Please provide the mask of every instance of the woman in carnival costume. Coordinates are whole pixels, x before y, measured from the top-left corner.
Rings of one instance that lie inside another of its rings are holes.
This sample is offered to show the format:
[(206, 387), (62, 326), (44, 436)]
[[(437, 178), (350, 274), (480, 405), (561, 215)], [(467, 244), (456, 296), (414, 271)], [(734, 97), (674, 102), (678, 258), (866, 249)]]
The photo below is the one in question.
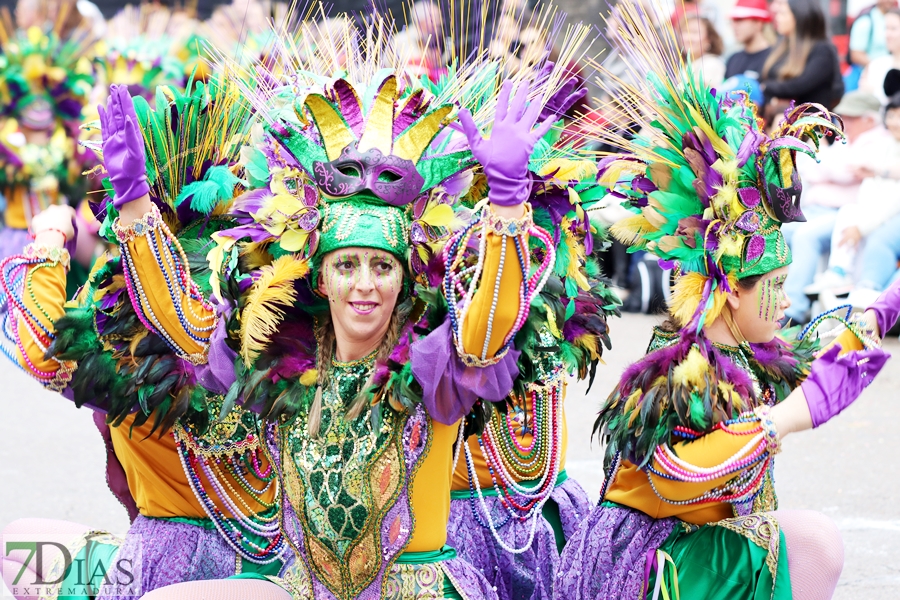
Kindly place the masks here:
[(565, 548), (555, 583), (555, 596), (569, 600), (628, 598), (831, 598), (843, 563), (839, 533), (827, 517), (810, 511), (779, 511), (772, 478), (773, 460), (785, 435), (823, 424), (853, 402), (878, 373), (890, 356), (879, 349), (879, 336), (895, 322), (900, 308), (900, 287), (885, 295), (862, 320), (850, 323), (834, 345), (819, 354), (818, 341), (777, 325), (789, 303), (782, 288), (791, 255), (780, 231), (781, 223), (803, 218), (796, 201), (801, 189), (794, 162), (797, 151), (813, 155), (821, 134), (841, 132), (825, 109), (812, 104), (793, 108), (771, 139), (762, 132), (760, 122), (746, 97), (719, 99), (679, 57), (671, 31), (648, 37), (648, 14), (631, 5), (618, 31), (633, 70), (647, 74), (644, 87), (626, 87), (623, 105), (638, 107), (633, 116), (645, 129), (635, 141), (616, 140), (633, 154), (612, 157), (602, 164), (600, 178), (626, 197), (635, 214), (612, 229), (622, 241), (654, 253), (676, 273), (669, 325), (656, 330), (647, 356), (627, 369), (601, 411), (596, 426), (606, 442), (606, 479), (599, 504)]
[[(544, 151), (556, 157), (542, 168), (529, 172), (531, 205), (553, 219), (545, 225), (554, 235), (557, 257), (546, 287), (533, 311), (536, 331), (535, 345), (525, 345), (519, 359), (521, 372), (537, 371), (536, 384), (514, 390), (510, 395), (505, 412), (494, 411), (480, 435), (469, 437), (454, 472), (448, 540), (460, 555), (484, 574), (502, 600), (551, 598), (553, 581), (561, 549), (592, 508), (587, 494), (575, 480), (566, 476), (565, 463), (568, 439), (564, 403), (569, 377), (592, 378), (604, 347), (610, 348), (606, 317), (617, 312), (618, 300), (601, 278), (594, 253), (605, 247), (586, 233), (591, 227), (583, 210), (607, 191), (596, 184), (596, 162), (593, 154), (560, 142), (554, 137)], [(561, 56), (572, 57), (588, 51), (589, 28), (581, 26), (569, 30), (563, 40), (543, 28), (529, 54), (542, 54), (533, 47), (542, 44), (546, 50), (558, 44)], [(544, 109), (547, 118), (560, 119), (585, 95), (586, 89), (575, 91), (577, 79), (571, 78), (555, 102)], [(519, 28), (539, 29), (555, 16), (550, 8), (520, 23)], [(470, 139), (477, 139), (465, 119), (461, 123)], [(505, 65), (515, 73), (522, 61)], [(552, 313), (552, 319), (542, 321), (536, 319)], [(477, 143), (472, 150), (479, 156)], [(532, 156), (540, 160), (541, 151)]]
[[(257, 188), (219, 207), (235, 219), (235, 227), (210, 234), (216, 245), (209, 257), (222, 337), (206, 348), (211, 333), (191, 337), (216, 313), (188, 302), (189, 291), (166, 282), (156, 260), (142, 260), (150, 247), (159, 249), (162, 265), (178, 259), (164, 248), (159, 210), (144, 196), (124, 205), (116, 225), (141, 313), (160, 324), (186, 354), (208, 356), (210, 363), (237, 352), (236, 379), (226, 399), (259, 409), (267, 422), (263, 433), (283, 490), (282, 528), (295, 554), (294, 565), (278, 582), (296, 598), (496, 598), (490, 584), (446, 544), (454, 450), (460, 453), (467, 426), (477, 429), (494, 402), (504, 402), (511, 392), (539, 386), (539, 369), (520, 372), (522, 356), (554, 353), (536, 336), (548, 321), (547, 310), (529, 314), (540, 295), (550, 293), (557, 331), (566, 325), (559, 291), (546, 290), (556, 257), (554, 238), (534, 220), (554, 224), (554, 214), (530, 200), (529, 160), (557, 117), (539, 122), (546, 98), (563, 105), (570, 92), (552, 66), (534, 83), (498, 87), (500, 68), (473, 59), (440, 88), (403, 78), (380, 19), (342, 40), (343, 47), (320, 49), (314, 59), (324, 65), (328, 55), (351, 57), (338, 77), (322, 77), (305, 70), (294, 52), (300, 44), (284, 43), (278, 67), (291, 74), (289, 93), (252, 94), (257, 113), (265, 122), (242, 153), (247, 182)], [(187, 583), (151, 594), (157, 598), (227, 593), (236, 581)], [(127, 144), (117, 158), (105, 155), (115, 185), (130, 187), (132, 170), (112, 168), (141, 149)], [(463, 127), (470, 139), (448, 126), (461, 105)], [(582, 221), (570, 224), (573, 243), (586, 233)], [(491, 138), (483, 140), (478, 127), (492, 122)], [(546, 152), (534, 164), (542, 169), (553, 156)], [(275, 588), (270, 582), (255, 582), (261, 590)], [(575, 256), (572, 273), (584, 268)]]
[[(108, 486), (127, 509), (132, 523), (124, 541), (74, 523), (28, 518), (10, 523), (3, 534), (55, 534), (71, 537), (70, 556), (83, 559), (91, 578), (74, 568), (61, 584), (71, 597), (137, 597), (158, 587), (195, 579), (217, 579), (248, 572), (277, 575), (290, 555), (279, 527), (279, 484), (260, 444), (256, 415), (238, 408), (222, 411), (223, 398), (234, 378), (230, 362), (207, 365), (205, 352), (185, 354), (157, 319), (179, 319), (175, 312), (147, 317), (131, 303), (141, 295), (126, 266), (135, 254), (102, 256), (78, 298), (66, 305), (65, 287), (69, 256), (62, 244), (72, 235), (72, 209), (54, 206), (34, 217), (35, 242), (2, 263), (2, 302), (10, 308), (3, 330), (15, 346), (7, 353), (44, 386), (93, 411), (108, 450)], [(187, 286), (191, 298), (185, 305), (190, 314), (212, 307), (199, 298), (208, 288), (208, 276), (190, 282), (182, 265), (204, 263), (208, 232), (229, 223), (192, 199), (201, 191), (208, 203), (223, 194), (230, 198), (237, 180), (228, 168), (237, 168), (241, 141), (248, 134), (250, 112), (240, 104), (236, 87), (188, 82), (188, 94), (160, 86), (153, 109), (140, 97), (127, 125), (120, 106), (133, 104), (124, 87), (113, 86), (107, 108), (100, 110), (108, 188), (112, 196), (98, 211), (106, 217), (100, 231), (116, 244), (116, 208), (148, 192), (166, 216), (167, 250), (177, 256), (159, 275)], [(3, 557), (6, 582), (18, 597), (29, 597), (28, 585), (11, 583), (28, 556), (15, 552)], [(127, 131), (146, 159), (138, 164), (115, 162), (123, 140), (109, 131)], [(58, 561), (49, 573), (26, 574), (20, 581), (55, 580), (66, 566)], [(117, 565), (134, 564), (135, 584), (116, 577)], [(152, 261), (163, 256), (159, 246), (143, 246), (139, 260)], [(191, 335), (210, 335), (218, 319), (212, 315)], [(144, 174), (122, 187), (122, 169)], [(163, 280), (153, 286), (154, 293), (168, 293)], [(107, 572), (113, 585), (102, 585)]]
[(76, 145), (83, 108), (88, 101), (94, 79), (92, 64), (94, 36), (82, 21), (73, 0), (58, 3), (36, 2), (29, 8), (29, 27), (16, 29), (6, 12), (0, 26), (0, 102), (3, 121), (0, 127), (0, 193), (3, 199), (4, 226), (0, 233), (0, 258), (19, 252), (27, 242), (31, 217), (52, 204), (78, 203), (88, 188), (81, 174), (87, 164), (87, 154)]

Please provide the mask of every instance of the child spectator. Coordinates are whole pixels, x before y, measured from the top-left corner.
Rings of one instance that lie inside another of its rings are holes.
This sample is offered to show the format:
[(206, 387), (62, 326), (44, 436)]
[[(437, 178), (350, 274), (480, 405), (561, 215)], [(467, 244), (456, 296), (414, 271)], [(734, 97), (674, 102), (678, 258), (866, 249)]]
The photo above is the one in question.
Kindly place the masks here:
[(734, 53), (726, 62), (725, 79), (740, 75), (759, 81), (764, 65), (771, 51), (771, 47), (764, 30), (767, 24), (771, 22), (771, 15), (765, 0), (738, 0), (730, 15), (734, 34), (736, 41), (743, 46), (742, 50)]

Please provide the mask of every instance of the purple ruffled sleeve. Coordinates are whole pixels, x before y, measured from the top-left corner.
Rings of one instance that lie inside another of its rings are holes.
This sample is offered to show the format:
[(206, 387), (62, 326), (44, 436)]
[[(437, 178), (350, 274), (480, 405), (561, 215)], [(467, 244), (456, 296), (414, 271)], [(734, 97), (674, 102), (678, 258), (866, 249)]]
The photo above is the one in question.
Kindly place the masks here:
[(513, 389), (514, 382), (519, 373), (517, 364), (520, 352), (512, 348), (496, 363), (485, 367), (466, 366), (459, 357), (453, 342), (453, 336), (449, 319), (427, 336), (416, 341), (411, 347), (411, 365), (413, 374), (423, 389), (423, 401), (430, 416), (435, 420), (446, 425), (454, 424), (467, 414), (478, 399), (494, 402), (503, 401)]

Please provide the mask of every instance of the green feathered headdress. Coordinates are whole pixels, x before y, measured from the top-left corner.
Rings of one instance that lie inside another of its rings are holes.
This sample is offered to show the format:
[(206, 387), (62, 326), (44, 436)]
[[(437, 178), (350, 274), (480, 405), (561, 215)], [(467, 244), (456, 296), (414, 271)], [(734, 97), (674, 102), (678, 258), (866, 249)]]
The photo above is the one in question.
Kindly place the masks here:
[(636, 122), (641, 134), (632, 140), (611, 132), (604, 141), (625, 149), (629, 154), (612, 156), (601, 162), (599, 179), (636, 214), (616, 224), (610, 231), (633, 251), (646, 250), (656, 255), (665, 268), (676, 268), (681, 275), (674, 289), (670, 309), (684, 327), (691, 323), (697, 330), (717, 317), (736, 281), (765, 273), (789, 264), (792, 256), (780, 230), (782, 223), (805, 220), (799, 207), (801, 185), (794, 160), (798, 151), (814, 157), (821, 137), (827, 134), (841, 135), (840, 119), (821, 106), (808, 104), (789, 109), (771, 136), (767, 135), (747, 94), (721, 95), (704, 83), (698, 70), (682, 59), (672, 28), (651, 26), (652, 17), (640, 3), (622, 5), (615, 26), (621, 48), (638, 84), (625, 86), (618, 80), (614, 92), (623, 107), (622, 120)]

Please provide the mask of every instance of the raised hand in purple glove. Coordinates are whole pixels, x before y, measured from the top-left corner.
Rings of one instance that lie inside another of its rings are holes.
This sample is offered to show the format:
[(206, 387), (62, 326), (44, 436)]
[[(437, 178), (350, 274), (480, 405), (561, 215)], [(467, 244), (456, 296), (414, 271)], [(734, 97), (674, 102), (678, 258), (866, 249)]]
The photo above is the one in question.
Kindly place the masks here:
[(856, 400), (862, 392), (875, 378), (891, 355), (878, 348), (859, 351), (852, 351), (840, 356), (841, 345), (835, 344), (813, 362), (810, 374), (801, 385), (807, 403), (814, 428), (823, 424), (841, 412)]
[(489, 198), (492, 203), (501, 206), (518, 206), (528, 199), (531, 188), (531, 180), (528, 170), (529, 158), (536, 144), (551, 128), (555, 119), (546, 119), (535, 128), (542, 106), (539, 101), (526, 106), (529, 86), (524, 82), (519, 85), (511, 102), (510, 96), (513, 85), (508, 79), (500, 88), (495, 119), (488, 139), (483, 138), (469, 111), (465, 109), (460, 111), (459, 118), (463, 131), (467, 137), (474, 156), (483, 166), (489, 187)]
[(897, 280), (886, 290), (879, 296), (875, 303), (871, 305), (868, 309), (875, 313), (880, 336), (884, 337), (887, 333), (896, 323), (900, 314), (900, 280)]
[[(566, 116), (566, 113), (579, 101), (586, 96), (588, 91), (586, 87), (581, 87), (576, 89), (579, 85), (579, 77), (571, 77), (547, 102), (542, 110), (538, 120), (542, 122), (552, 118), (554, 122)], [(554, 63), (548, 62), (543, 70), (552, 71)]]
[(132, 99), (126, 87), (113, 84), (110, 89), (110, 95), (105, 109), (101, 104), (98, 108), (102, 131), (103, 162), (115, 192), (114, 205), (116, 209), (149, 193), (146, 171), (144, 141), (137, 124), (138, 123)]

